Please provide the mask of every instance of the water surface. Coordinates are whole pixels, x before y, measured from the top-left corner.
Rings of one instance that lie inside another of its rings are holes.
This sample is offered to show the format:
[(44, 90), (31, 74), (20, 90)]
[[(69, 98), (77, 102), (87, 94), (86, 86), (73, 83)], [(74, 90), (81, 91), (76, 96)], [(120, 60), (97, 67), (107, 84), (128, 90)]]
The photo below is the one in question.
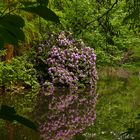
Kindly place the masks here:
[[(133, 72), (123, 71), (123, 74), (116, 71), (115, 70), (114, 74), (107, 71), (99, 74), (100, 79), (97, 86), (97, 94), (93, 91), (88, 89), (76, 91), (71, 92), (63, 88), (59, 88), (56, 90), (54, 95), (49, 95), (45, 96), (44, 94), (40, 92), (37, 97), (37, 101), (33, 93), (32, 97), (25, 93), (20, 95), (16, 94), (14, 97), (9, 95), (7, 97), (1, 98), (1, 102), (5, 102), (5, 103), (15, 107), (17, 111), (22, 115), (29, 118), (35, 122), (38, 126), (40, 133), (37, 133), (30, 129), (26, 127), (15, 122), (14, 124), (10, 125), (5, 124), (5, 122), (1, 120), (0, 123), (0, 137), (2, 140), (6, 140), (8, 139), (7, 135), (11, 135), (11, 139), (7, 140), (42, 140), (40, 139), (54, 140), (68, 140), (72, 139), (91, 140), (117, 140), (122, 139), (120, 134), (126, 131), (126, 129), (133, 126), (135, 122), (135, 118), (140, 111), (140, 81), (138, 77), (138, 71)], [(98, 94), (98, 99), (96, 98)], [(77, 135), (74, 137), (72, 136)]]

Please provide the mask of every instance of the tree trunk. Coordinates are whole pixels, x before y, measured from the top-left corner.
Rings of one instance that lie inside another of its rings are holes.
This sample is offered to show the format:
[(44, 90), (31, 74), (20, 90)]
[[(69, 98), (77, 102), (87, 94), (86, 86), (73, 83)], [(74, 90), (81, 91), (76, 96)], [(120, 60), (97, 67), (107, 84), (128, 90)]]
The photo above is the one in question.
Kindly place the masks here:
[(14, 49), (13, 45), (9, 44), (6, 44), (4, 47), (6, 50), (5, 60), (6, 62), (10, 62), (12, 60), (13, 56)]

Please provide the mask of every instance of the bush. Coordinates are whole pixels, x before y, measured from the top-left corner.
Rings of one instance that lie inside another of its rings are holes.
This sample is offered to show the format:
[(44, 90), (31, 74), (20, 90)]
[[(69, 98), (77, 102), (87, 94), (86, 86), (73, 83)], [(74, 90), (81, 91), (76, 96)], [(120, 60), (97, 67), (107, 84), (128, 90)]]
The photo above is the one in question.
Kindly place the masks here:
[(84, 44), (82, 40), (78, 40), (73, 39), (72, 35), (70, 32), (66, 32), (62, 31), (57, 35), (53, 35), (49, 36), (48, 40), (43, 44), (40, 44), (36, 52), (36, 68), (38, 71), (38, 77), (40, 81), (44, 81), (49, 80), (49, 82), (52, 82), (54, 86), (60, 86), (58, 85), (64, 86), (69, 88), (78, 87), (80, 83), (81, 84), (88, 85), (92, 87), (95, 87), (97, 78), (96, 67), (96, 56), (93, 48), (88, 47)]
[(33, 69), (33, 65), (28, 62), (27, 62), (26, 58), (22, 57), (18, 58), (14, 58), (11, 63), (0, 62), (0, 86), (3, 86), (3, 84), (6, 88), (7, 89), (11, 88), (16, 85), (21, 85), (25, 87), (25, 88), (28, 87), (33, 89), (37, 89), (38, 85), (36, 77), (36, 72), (34, 68)]

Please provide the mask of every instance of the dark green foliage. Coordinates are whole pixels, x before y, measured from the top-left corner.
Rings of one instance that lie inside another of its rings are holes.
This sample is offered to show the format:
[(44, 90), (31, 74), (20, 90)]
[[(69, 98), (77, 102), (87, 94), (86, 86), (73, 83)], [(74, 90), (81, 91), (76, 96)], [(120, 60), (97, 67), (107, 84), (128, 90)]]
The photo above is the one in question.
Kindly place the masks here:
[(19, 57), (21, 58), (17, 58), (13, 59), (11, 63), (8, 63), (0, 62), (0, 86), (5, 85), (5, 88), (8, 89), (13, 88), (11, 87), (17, 84), (21, 85), (25, 87), (27, 87), (31, 89), (37, 90), (38, 88), (38, 84), (36, 78), (36, 72), (31, 63), (28, 63), (25, 57)]
[[(23, 30), (22, 30), (25, 24), (23, 19), (20, 15), (16, 15), (12, 10), (7, 11), (8, 8), (7, 7), (4, 9), (0, 10), (0, 37), (1, 41), (0, 44), (0, 48), (1, 48), (7, 43), (15, 45), (18, 45), (19, 40), (20, 41), (24, 41), (25, 39), (25, 35)], [(49, 20), (55, 22), (60, 23), (59, 18), (53, 11), (46, 7), (47, 6), (49, 1), (47, 0), (37, 0), (37, 2), (31, 2), (33, 1), (25, 2), (23, 1), (14, 3), (14, 2), (10, 4), (11, 8), (15, 7), (14, 8), (14, 10), (23, 10), (29, 12), (34, 13), (43, 18), (46, 20)], [(17, 5), (19, 4), (20, 6)], [(14, 14), (11, 14), (12, 13)]]
[(19, 28), (23, 28), (25, 24), (23, 19), (21, 19), (23, 18), (17, 15), (6, 15), (0, 18), (0, 24), (4, 25), (4, 23), (6, 23), (12, 25), (13, 25), (13, 28), (14, 26)]
[(49, 2), (49, 0), (37, 0), (33, 2), (34, 1), (25, 1), (24, 0), (20, 1), (21, 4), (25, 6), (25, 7), (38, 5), (43, 6), (47, 6)]
[(19, 2), (26, 7), (31, 6), (37, 5), (37, 2), (27, 1), (23, 1), (25, 0)]
[(140, 119), (140, 112), (137, 117), (136, 118), (136, 119)]
[(126, 0), (126, 7), (125, 7), (128, 12), (126, 16), (123, 21), (125, 23), (130, 23), (134, 25), (139, 25), (140, 15), (140, 0)]
[(38, 3), (42, 6), (47, 6), (49, 2), (49, 0), (37, 0)]
[(17, 114), (14, 108), (15, 107), (11, 107), (6, 105), (1, 105), (0, 116), (1, 119), (12, 122), (15, 121), (16, 121), (36, 131), (37, 131), (37, 128), (35, 124), (31, 121), (30, 120), (23, 117)]
[(3, 38), (3, 43), (0, 43), (1, 47), (0, 45), (0, 48), (2, 47), (4, 43), (8, 43), (12, 44), (17, 45), (18, 41), (18, 40), (23, 41), (25, 38), (25, 36), (22, 30), (20, 29), (22, 29), (24, 25), (24, 21), (20, 16), (16, 15), (6, 15), (0, 18), (0, 37), (2, 38), (1, 41)]
[(59, 24), (59, 19), (57, 15), (52, 11), (48, 8), (44, 6), (39, 6), (35, 7), (29, 7), (21, 8), (21, 9), (26, 11), (29, 12), (34, 13), (38, 15), (46, 20), (55, 21), (53, 22), (58, 22)]

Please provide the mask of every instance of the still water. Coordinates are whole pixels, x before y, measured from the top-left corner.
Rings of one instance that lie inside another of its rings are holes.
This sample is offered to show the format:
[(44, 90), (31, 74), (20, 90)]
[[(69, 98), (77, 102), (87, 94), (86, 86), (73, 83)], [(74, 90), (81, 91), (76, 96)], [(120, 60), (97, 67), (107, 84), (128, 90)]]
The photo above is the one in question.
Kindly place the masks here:
[(126, 131), (128, 128), (133, 126), (135, 122), (135, 118), (140, 111), (140, 81), (138, 77), (138, 71), (132, 72), (131, 70), (130, 72), (121, 70), (113, 71), (107, 70), (105, 71), (100, 71), (99, 74), (99, 82), (98, 80), (96, 95), (95, 92), (89, 89), (76, 91), (71, 92), (65, 89), (59, 88), (55, 90), (55, 95), (49, 95), (45, 96), (44, 94), (40, 92), (37, 97), (37, 99), (33, 99), (35, 98), (24, 94), (20, 95), (16, 94), (13, 99), (13, 97), (2, 99), (0, 101), (5, 100), (5, 103), (15, 107), (20, 114), (33, 120), (38, 126), (40, 133), (37, 133), (32, 130), (21, 125), (15, 122), (12, 124), (10, 124), (1, 120), (0, 123), (0, 140), (44, 140), (42, 139), (51, 140), (120, 140), (123, 138), (119, 135)]

